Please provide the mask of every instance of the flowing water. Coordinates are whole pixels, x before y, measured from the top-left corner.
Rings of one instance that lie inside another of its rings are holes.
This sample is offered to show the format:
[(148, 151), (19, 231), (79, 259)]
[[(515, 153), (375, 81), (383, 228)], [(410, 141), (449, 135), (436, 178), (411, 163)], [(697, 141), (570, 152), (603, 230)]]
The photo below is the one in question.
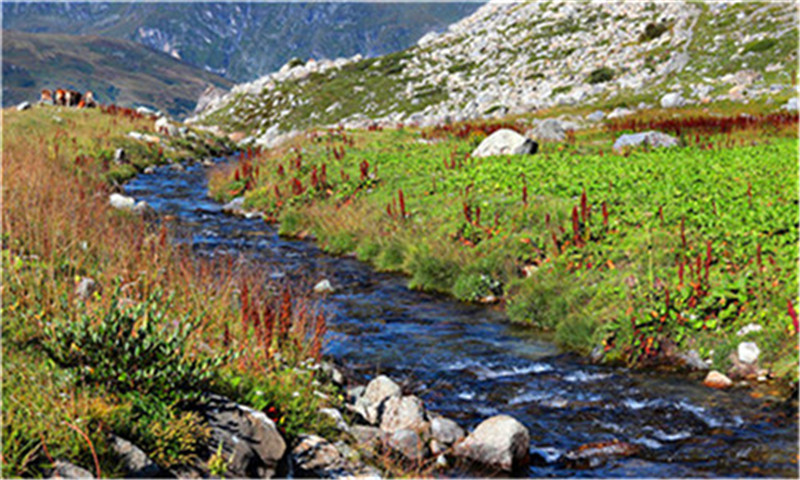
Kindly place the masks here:
[[(161, 166), (154, 173), (139, 176), (126, 186), (126, 193), (147, 202), (159, 212), (175, 216), (179, 241), (190, 242), (198, 255), (229, 254), (244, 255), (276, 278), (299, 275), (312, 280), (329, 279), (337, 290), (323, 300), (331, 331), (325, 353), (367, 379), (379, 371), (408, 384), (411, 391), (422, 398), (429, 409), (453, 418), (470, 428), (491, 415), (506, 413), (518, 418), (531, 432), (531, 476), (645, 477), (798, 476), (797, 413), (792, 406), (751, 397), (749, 390), (714, 391), (685, 376), (631, 371), (623, 368), (592, 365), (579, 357), (561, 353), (545, 334), (509, 324), (497, 308), (463, 304), (446, 297), (407, 290), (403, 276), (377, 273), (356, 259), (327, 256), (312, 243), (279, 238), (276, 228), (259, 220), (224, 215), (220, 205), (207, 197), (206, 170), (198, 163), (181, 172)], [(615, 440), (637, 445), (637, 454), (623, 458), (611, 457), (588, 466), (568, 463), (563, 454), (586, 443)]]

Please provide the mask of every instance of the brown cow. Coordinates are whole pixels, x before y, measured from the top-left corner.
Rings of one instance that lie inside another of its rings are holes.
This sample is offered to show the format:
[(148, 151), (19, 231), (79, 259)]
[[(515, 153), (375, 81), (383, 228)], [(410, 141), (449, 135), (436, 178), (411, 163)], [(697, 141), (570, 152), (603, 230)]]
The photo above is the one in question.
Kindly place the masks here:
[(66, 93), (66, 105), (74, 107), (78, 105), (81, 101), (82, 95), (81, 93), (73, 90), (68, 90)]
[(94, 98), (93, 92), (88, 90), (85, 94), (82, 102), (84, 107), (89, 108), (97, 107), (97, 103)]
[(54, 103), (52, 90), (44, 89), (41, 91), (40, 102), (40, 103), (45, 104), (53, 105)]
[(65, 90), (61, 89), (57, 89), (55, 92), (55, 105), (60, 106), (64, 106), (67, 104), (66, 99), (67, 92)]

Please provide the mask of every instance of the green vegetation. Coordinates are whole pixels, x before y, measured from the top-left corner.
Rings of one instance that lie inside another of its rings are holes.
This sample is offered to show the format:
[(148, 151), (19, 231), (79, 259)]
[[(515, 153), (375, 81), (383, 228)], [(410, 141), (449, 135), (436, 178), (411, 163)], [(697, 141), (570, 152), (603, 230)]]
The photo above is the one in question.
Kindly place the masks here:
[[(200, 453), (208, 451), (209, 427), (198, 410), (208, 392), (215, 392), (266, 411), (291, 438), (305, 428), (323, 426), (317, 412), (321, 401), (311, 390), (314, 373), (300, 366), (319, 358), (325, 324), (303, 295), (288, 290), (247, 287), (264, 284), (254, 271), (230, 270), (224, 261), (202, 261), (169, 243), (168, 219), (159, 230), (145, 223), (141, 217), (112, 209), (107, 203), (112, 181), (120, 181), (152, 164), (226, 152), (225, 143), (197, 130), (195, 141), (162, 138), (163, 145), (152, 146), (132, 140), (126, 133), (152, 127), (152, 121), (125, 110), (66, 110), (41, 106), (27, 111), (3, 111), (3, 225), (2, 248), (3, 477), (47, 475), (53, 460), (62, 459), (88, 469), (100, 477), (122, 477), (122, 463), (108, 443), (112, 432), (140, 446), (163, 469), (198, 461)], [(108, 160), (118, 147), (124, 147), (131, 164), (117, 166)], [(100, 287), (81, 296), (75, 288), (88, 276)], [(275, 305), (277, 314), (269, 316), (265, 305)], [(275, 325), (268, 333), (261, 326)]]
[(615, 74), (614, 70), (608, 67), (602, 67), (592, 71), (589, 75), (587, 80), (589, 84), (594, 84), (607, 82), (613, 79)]
[[(268, 218), (281, 220), (281, 234), (312, 234), (322, 246), (336, 253), (354, 252), (380, 269), (408, 273), (410, 287), (451, 293), (464, 300), (485, 301), (504, 295), (511, 320), (555, 331), (556, 341), (570, 349), (585, 352), (604, 344), (609, 358), (635, 365), (647, 365), (676, 344), (680, 350), (696, 349), (704, 356), (736, 340), (735, 331), (752, 322), (764, 326), (763, 340), (783, 338), (762, 354), (762, 363), (780, 375), (791, 375), (796, 365), (794, 310), (797, 282), (796, 161), (795, 117), (751, 123), (722, 134), (705, 130), (696, 110), (684, 109), (685, 120), (662, 116), (657, 111), (626, 118), (626, 124), (609, 124), (609, 130), (586, 130), (571, 145), (545, 145), (537, 156), (476, 159), (467, 156), (484, 136), (489, 124), (461, 124), (420, 131), (408, 130), (311, 133), (307, 139), (254, 160), (262, 174), (245, 194), (245, 204), (260, 206)], [(682, 130), (682, 148), (614, 153), (610, 147), (618, 130), (645, 129), (659, 120)], [(231, 171), (218, 173), (212, 178), (213, 192), (221, 199), (229, 198)], [(728, 358), (716, 356), (717, 367), (724, 368)], [(420, 144), (420, 136), (437, 142)]]
[[(284, 130), (296, 129), (300, 130), (320, 124), (332, 124), (356, 114), (364, 114), (375, 117), (395, 111), (415, 112), (442, 101), (448, 96), (444, 88), (436, 86), (417, 91), (409, 97), (405, 93), (406, 83), (412, 79), (405, 76), (403, 67), (412, 54), (407, 50), (393, 53), (376, 59), (365, 59), (322, 74), (314, 73), (303, 79), (280, 82), (274, 91), (263, 93), (264, 99), (243, 97), (228, 108), (213, 112), (204, 122), (213, 125), (223, 125), (233, 130), (257, 133), (254, 127), (264, 121), (268, 124), (279, 121)], [(464, 64), (464, 71), (469, 71), (469, 64)]]
[(669, 29), (669, 25), (664, 23), (653, 23), (651, 22), (646, 25), (644, 30), (640, 36), (639, 41), (642, 42), (648, 42), (658, 38), (665, 32)]
[(774, 47), (778, 43), (776, 39), (770, 38), (765, 38), (760, 40), (751, 42), (744, 46), (744, 53), (759, 53), (764, 52)]

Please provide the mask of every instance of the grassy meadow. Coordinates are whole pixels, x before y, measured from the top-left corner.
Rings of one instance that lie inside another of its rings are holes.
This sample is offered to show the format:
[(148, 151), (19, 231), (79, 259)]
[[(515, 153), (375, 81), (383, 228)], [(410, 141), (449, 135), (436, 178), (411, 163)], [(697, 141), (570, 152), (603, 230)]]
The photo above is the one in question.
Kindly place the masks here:
[[(112, 432), (138, 445), (164, 469), (196, 461), (209, 438), (209, 429), (195, 409), (207, 391), (219, 393), (269, 413), (290, 438), (309, 425), (324, 430), (325, 421), (317, 413), (321, 399), (310, 392), (313, 371), (292, 368), (319, 358), (325, 323), (302, 286), (268, 285), (257, 272), (233, 265), (228, 258), (202, 262), (169, 243), (169, 218), (162, 219), (161, 226), (146, 223), (139, 215), (110, 208), (108, 198), (115, 185), (149, 165), (218, 155), (228, 150), (225, 144), (199, 131), (193, 141), (166, 138), (150, 144), (127, 137), (129, 131), (153, 132), (153, 120), (123, 109), (99, 111), (36, 107), (28, 111), (3, 110), (2, 356), (3, 376), (2, 477), (46, 475), (55, 459), (70, 461), (101, 477), (121, 476), (121, 463), (108, 444)], [(112, 161), (115, 148), (125, 148), (130, 164), (117, 165)], [(97, 285), (81, 298), (76, 288), (87, 277)]]
[[(798, 208), (797, 114), (767, 113), (763, 105), (726, 105), (645, 111), (570, 134), (563, 143), (544, 143), (536, 156), (473, 158), (469, 155), (486, 136), (502, 126), (524, 132), (528, 117), (421, 129), (409, 127), (392, 130), (347, 131), (339, 129), (309, 131), (277, 151), (244, 153), (238, 165), (224, 167), (210, 177), (211, 191), (220, 201), (244, 194), (245, 206), (263, 212), (266, 220), (279, 222), (282, 234), (314, 238), (331, 253), (354, 255), (382, 270), (406, 273), (410, 287), (447, 293), (466, 301), (502, 303), (512, 321), (555, 332), (555, 339), (566, 349), (586, 353), (601, 346), (608, 360), (639, 366), (674, 363), (673, 355), (693, 349), (723, 371), (730, 367), (730, 354), (742, 340), (753, 339), (761, 349), (760, 365), (776, 377), (797, 378), (797, 280)], [(610, 146), (621, 133), (656, 129), (678, 137), (681, 146), (669, 149), (635, 149), (615, 153)], [(761, 330), (738, 337), (737, 332), (748, 324), (760, 325)]]

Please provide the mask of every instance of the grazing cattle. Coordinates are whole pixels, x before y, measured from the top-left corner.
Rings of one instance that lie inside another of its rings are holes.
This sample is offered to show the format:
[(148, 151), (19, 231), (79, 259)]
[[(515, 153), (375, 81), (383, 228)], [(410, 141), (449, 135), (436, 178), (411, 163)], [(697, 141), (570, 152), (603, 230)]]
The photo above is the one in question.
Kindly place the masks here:
[(84, 94), (78, 91), (61, 89), (57, 89), (53, 91), (44, 89), (41, 93), (41, 98), (40, 103), (53, 104), (57, 106), (62, 106), (82, 108), (90, 108), (97, 107), (98, 104), (94, 97), (93, 92), (88, 91)]
[(66, 101), (67, 92), (65, 90), (61, 89), (57, 89), (55, 92), (55, 105), (60, 106), (64, 106), (67, 104)]
[(53, 94), (51, 90), (43, 89), (41, 92), (40, 99), (40, 103), (46, 104), (50, 104), (50, 105), (54, 104)]
[(82, 93), (72, 90), (68, 90), (66, 93), (66, 106), (77, 106), (81, 101), (82, 97)]
[(86, 108), (93, 108), (97, 106), (97, 104), (94, 98), (93, 93), (92, 91), (87, 91), (85, 94), (82, 102)]

